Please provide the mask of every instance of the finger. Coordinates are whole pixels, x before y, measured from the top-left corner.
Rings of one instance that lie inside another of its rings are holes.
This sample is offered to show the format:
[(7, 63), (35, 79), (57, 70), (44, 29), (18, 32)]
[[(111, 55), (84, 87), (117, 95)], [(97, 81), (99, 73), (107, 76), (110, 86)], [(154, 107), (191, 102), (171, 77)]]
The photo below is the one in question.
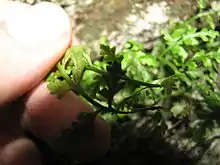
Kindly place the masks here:
[(9, 17), (12, 17), (18, 14), (26, 8), (30, 6), (30, 5), (23, 3), (15, 1), (3, 0), (1, 0), (0, 3), (0, 24), (2, 24), (6, 21), (5, 20), (9, 19)]
[(84, 158), (81, 160), (90, 160), (96, 158), (96, 157), (106, 153), (108, 151), (110, 144), (110, 127), (104, 120), (99, 117), (95, 120), (94, 125), (94, 134), (86, 135), (81, 135), (78, 140), (75, 135), (69, 139), (64, 138), (60, 140), (56, 143), (56, 139), (60, 136), (62, 131), (66, 129), (71, 127), (72, 122), (77, 121), (77, 115), (81, 112), (92, 112), (92, 109), (78, 96), (71, 92), (67, 93), (64, 97), (59, 100), (56, 96), (52, 96), (47, 88), (46, 83), (43, 83), (38, 86), (27, 96), (26, 105), (26, 109), (22, 119), (22, 124), (24, 128), (29, 130), (38, 137), (42, 139), (51, 145), (51, 147), (69, 156), (76, 156), (79, 158)]
[(1, 43), (0, 52), (0, 74), (4, 80), (0, 82), (0, 106), (4, 105), (10, 101), (15, 99), (27, 92), (40, 82), (42, 79), (51, 69), (63, 55), (71, 41), (72, 30), (70, 21), (67, 15), (62, 8), (54, 4), (46, 2), (43, 2), (33, 6), (24, 8), (21, 12), (20, 9), (15, 16), (5, 17), (6, 18), (0, 28), (0, 45)]
[(20, 138), (13, 141), (8, 144), (3, 148), (2, 147), (0, 158), (0, 164), (3, 165), (41, 165), (40, 156), (39, 152), (38, 152), (37, 148), (34, 144), (34, 143), (29, 140), (21, 138)]
[(32, 142), (26, 139), (20, 138), (23, 137), (23, 131), (20, 126), (20, 121), (18, 117), (22, 112), (23, 107), (22, 106), (20, 100), (19, 100), (15, 102), (14, 103), (13, 109), (13, 113), (7, 113), (5, 110), (4, 113), (1, 112), (0, 119), (0, 164), (9, 165), (15, 165), (13, 164), (20, 165), (40, 165), (40, 159), (38, 150)]

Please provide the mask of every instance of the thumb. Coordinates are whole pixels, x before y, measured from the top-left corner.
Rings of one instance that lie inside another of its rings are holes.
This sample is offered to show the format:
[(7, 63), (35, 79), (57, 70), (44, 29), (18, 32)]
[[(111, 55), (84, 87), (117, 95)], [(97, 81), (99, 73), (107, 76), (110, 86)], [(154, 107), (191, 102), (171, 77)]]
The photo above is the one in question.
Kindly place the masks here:
[[(48, 2), (43, 2), (32, 6), (22, 6), (22, 10), (17, 10), (16, 15), (5, 16), (1, 16), (0, 25), (0, 41), (1, 45), (0, 50), (0, 76), (4, 81), (0, 81), (0, 107), (11, 101), (26, 93), (40, 82), (43, 78), (51, 69), (63, 55), (66, 50), (70, 45), (72, 33), (71, 28), (71, 23), (67, 15), (63, 9), (56, 5)], [(5, 3), (0, 4), (0, 8), (5, 8), (3, 14), (11, 13), (5, 10), (12, 10), (8, 5), (7, 8), (2, 7)]]

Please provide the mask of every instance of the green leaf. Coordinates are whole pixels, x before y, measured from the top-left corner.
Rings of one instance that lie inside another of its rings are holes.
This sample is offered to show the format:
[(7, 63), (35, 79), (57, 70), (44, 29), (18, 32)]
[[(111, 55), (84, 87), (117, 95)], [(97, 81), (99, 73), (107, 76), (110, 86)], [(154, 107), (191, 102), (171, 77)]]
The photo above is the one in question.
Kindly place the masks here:
[(177, 28), (179, 29), (175, 29), (171, 36), (175, 39), (178, 39), (183, 36), (186, 31), (186, 29), (184, 28)]
[(123, 55), (123, 59), (121, 65), (122, 63), (122, 69), (124, 70), (132, 64), (132, 56), (131, 52), (124, 52)]
[(48, 83), (47, 86), (48, 89), (50, 90), (51, 94), (57, 95), (58, 97), (59, 98), (63, 96), (64, 94), (70, 90), (71, 90), (71, 86), (69, 85), (65, 79), (60, 73), (59, 71), (55, 71), (57, 72), (52, 72), (48, 78), (46, 79)]
[(56, 65), (56, 71), (50, 73), (47, 78), (48, 84), (48, 88), (51, 92), (51, 94), (60, 95), (58, 96), (63, 95), (67, 92), (73, 89), (77, 91), (76, 87), (77, 89), (81, 80), (82, 80), (85, 69), (88, 65), (91, 65), (90, 55), (90, 51), (88, 48), (80, 46), (73, 46), (67, 50), (64, 56), (60, 62)]
[(121, 69), (125, 71), (127, 76), (134, 79), (139, 80), (148, 81), (151, 77), (151, 76), (148, 71), (149, 71), (149, 67), (147, 66), (153, 66), (153, 67), (157, 65), (156, 62), (156, 58), (140, 50), (135, 49), (135, 51), (131, 48), (128, 49), (124, 49), (120, 54), (123, 58), (121, 62)]
[[(187, 33), (188, 35), (191, 34), (195, 34), (198, 30), (198, 28), (190, 25), (191, 24), (186, 24), (185, 27), (187, 29)], [(184, 36), (183, 35), (183, 37), (184, 37)]]
[(208, 0), (197, 0), (199, 5), (200, 10), (204, 10), (208, 5)]
[(211, 60), (212, 56), (210, 54), (210, 56), (203, 51), (199, 51), (201, 52), (197, 52), (192, 59), (194, 61), (202, 61), (203, 65), (206, 67), (211, 67), (212, 65), (212, 61)]
[(184, 44), (191, 46), (198, 45), (199, 43), (199, 41), (197, 39), (193, 38), (188, 38), (184, 40)]
[(205, 42), (209, 41), (209, 40), (208, 36), (204, 35), (201, 35), (200, 38)]
[(220, 47), (218, 51), (213, 53), (212, 51), (213, 57), (217, 62), (218, 63), (220, 63)]
[[(212, 113), (220, 107), (220, 87), (218, 81), (220, 66), (220, 50), (219, 33), (215, 28), (215, 21), (208, 10), (202, 14), (200, 10), (200, 13), (185, 21), (170, 24), (168, 28), (162, 32), (163, 35), (153, 44), (152, 49), (145, 50), (143, 43), (131, 40), (127, 41), (119, 50), (115, 47), (110, 45), (106, 39), (102, 40), (100, 46), (100, 53), (103, 57), (92, 63), (90, 62), (89, 53), (90, 52), (80, 46), (75, 46), (65, 54), (64, 58), (60, 60), (55, 69), (48, 78), (48, 87), (52, 93), (62, 95), (71, 90), (78, 89), (82, 89), (85, 95), (81, 94), (82, 97), (90, 103), (94, 109), (102, 115), (107, 113), (112, 120), (115, 116), (111, 113), (117, 114), (117, 111), (126, 113), (135, 110), (144, 110), (150, 107), (163, 105), (167, 107), (162, 110), (149, 110), (141, 115), (134, 115), (140, 119), (147, 116), (147, 119), (153, 127), (157, 127), (158, 135), (168, 131), (167, 126), (180, 119), (186, 119), (187, 123), (184, 127), (187, 131), (189, 125), (196, 120), (202, 118), (209, 118), (208, 114)], [(195, 132), (193, 136), (205, 137), (203, 133), (209, 126), (203, 124), (201, 130), (197, 125), (191, 129)], [(147, 84), (155, 84), (154, 89)], [(199, 19), (200, 22), (192, 22)]]
[(200, 38), (205, 42), (209, 41), (209, 38), (212, 38), (213, 39), (217, 37), (218, 35), (219, 37), (219, 32), (217, 32), (217, 31), (205, 28), (204, 28), (198, 33)]
[(187, 58), (188, 54), (183, 47), (179, 45), (174, 45), (176, 46), (173, 46), (171, 50), (173, 54), (179, 55), (181, 58), (182, 63), (186, 58)]
[(83, 78), (80, 84), (80, 85), (88, 95), (92, 97), (96, 97), (96, 95), (100, 90), (102, 82), (102, 77), (101, 75), (89, 70), (86, 70), (84, 74), (83, 73)]
[(193, 82), (191, 82), (187, 76), (186, 77), (185, 73), (181, 73), (180, 72), (176, 73), (176, 76), (182, 80), (182, 82), (184, 82), (189, 86), (191, 86)]
[(164, 41), (165, 40), (167, 43), (171, 43), (175, 42), (172, 36), (170, 35), (168, 30), (162, 30), (161, 34), (163, 34)]
[(144, 47), (144, 44), (131, 40), (130, 40), (125, 44), (125, 48), (128, 49), (135, 51), (143, 51)]
[(185, 117), (189, 115), (189, 108), (188, 103), (184, 100), (179, 101), (181, 102), (176, 102), (174, 103), (172, 109), (171, 107), (171, 111), (174, 117)]
[(156, 57), (149, 54), (145, 54), (145, 55), (139, 58), (141, 63), (143, 64), (141, 65), (146, 65), (150, 66), (155, 67), (157, 66), (157, 62)]
[(106, 61), (114, 61), (116, 58), (115, 53), (116, 51), (116, 47), (111, 47), (108, 45), (102, 45), (101, 43), (100, 48), (100, 52), (102, 56), (104, 56)]
[(167, 96), (171, 94), (172, 92), (173, 87), (176, 80), (176, 77), (175, 76), (171, 76), (162, 81), (161, 85), (164, 89), (165, 95), (167, 95)]
[(184, 65), (187, 66), (189, 70), (193, 70), (197, 69), (197, 65), (196, 62), (195, 62), (191, 60), (189, 61)]
[(206, 20), (206, 21), (213, 30), (215, 29), (215, 26), (213, 18), (209, 15), (207, 15)]
[(206, 103), (208, 103), (208, 106), (212, 108), (220, 107), (220, 93), (218, 92), (214, 92), (208, 87), (202, 84), (197, 84), (197, 86), (199, 89), (199, 90), (204, 98)]
[(211, 67), (212, 65), (212, 64), (211, 60), (207, 57), (206, 58), (202, 58), (204, 59), (202, 60), (205, 67)]
[(195, 60), (193, 61), (198, 60), (202, 60), (205, 56), (205, 51), (203, 50), (198, 50), (200, 51), (196, 52), (192, 58), (192, 60)]

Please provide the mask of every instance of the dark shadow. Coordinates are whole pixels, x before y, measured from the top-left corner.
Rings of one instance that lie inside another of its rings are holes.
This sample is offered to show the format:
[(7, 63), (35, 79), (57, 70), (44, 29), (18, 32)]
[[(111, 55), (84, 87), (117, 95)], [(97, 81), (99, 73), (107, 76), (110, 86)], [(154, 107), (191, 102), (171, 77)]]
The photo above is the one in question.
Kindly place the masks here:
[(113, 135), (112, 143), (112, 147), (108, 154), (104, 157), (91, 163), (79, 163), (79, 165), (137, 165), (158, 165), (162, 164), (177, 165), (191, 165), (194, 161), (188, 157), (184, 152), (179, 151), (173, 146), (167, 143), (159, 134), (160, 130), (155, 130), (154, 132), (150, 132), (146, 131), (146, 128), (143, 124), (143, 127), (137, 128), (137, 121), (129, 121), (129, 122), (122, 124), (115, 125), (112, 130), (112, 137)]

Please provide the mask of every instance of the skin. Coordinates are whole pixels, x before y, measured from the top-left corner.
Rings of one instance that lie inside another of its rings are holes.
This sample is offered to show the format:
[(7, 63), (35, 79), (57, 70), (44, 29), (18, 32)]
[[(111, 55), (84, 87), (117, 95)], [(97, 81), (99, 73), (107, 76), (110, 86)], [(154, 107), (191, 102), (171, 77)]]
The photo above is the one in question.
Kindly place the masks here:
[[(68, 93), (60, 100), (50, 94), (43, 79), (63, 55), (68, 47), (75, 43), (71, 29), (74, 22), (70, 21), (66, 13), (58, 6), (54, 4), (46, 2), (31, 6), (24, 4), (11, 1), (1, 0), (0, 5), (0, 75), (4, 81), (0, 81), (0, 109), (1, 113), (0, 118), (0, 164), (9, 165), (42, 165), (40, 154), (35, 144), (24, 136), (23, 129), (28, 130), (54, 148), (62, 153), (73, 156), (85, 161), (90, 161), (107, 152), (110, 145), (110, 126), (101, 118), (98, 116), (94, 123), (94, 134), (87, 135), (82, 134), (79, 139), (75, 139), (73, 147), (67, 152), (63, 149), (58, 148), (55, 139), (60, 136), (61, 132), (64, 128), (69, 128), (73, 121), (77, 121), (76, 116), (81, 112), (90, 112), (93, 110), (83, 100), (73, 93)], [(72, 144), (74, 140), (64, 140), (60, 139), (64, 147)]]

